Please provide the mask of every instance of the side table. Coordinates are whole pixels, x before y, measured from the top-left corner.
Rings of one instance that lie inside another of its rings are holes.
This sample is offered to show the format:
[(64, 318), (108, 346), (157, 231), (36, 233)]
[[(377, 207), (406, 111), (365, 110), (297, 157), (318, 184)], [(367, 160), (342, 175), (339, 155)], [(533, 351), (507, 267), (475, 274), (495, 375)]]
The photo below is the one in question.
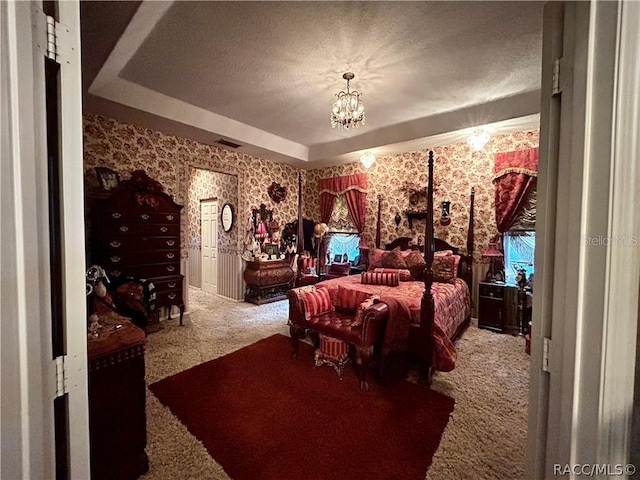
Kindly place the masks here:
[[(89, 377), (89, 409), (91, 476), (93, 480), (106, 480), (110, 479), (133, 480), (148, 471), (149, 465), (146, 451), (146, 402), (144, 352), (145, 350), (145, 332), (123, 317), (115, 319), (122, 324), (105, 325), (97, 338), (90, 337), (88, 343)], [(113, 324), (114, 320), (112, 315), (110, 319)]]

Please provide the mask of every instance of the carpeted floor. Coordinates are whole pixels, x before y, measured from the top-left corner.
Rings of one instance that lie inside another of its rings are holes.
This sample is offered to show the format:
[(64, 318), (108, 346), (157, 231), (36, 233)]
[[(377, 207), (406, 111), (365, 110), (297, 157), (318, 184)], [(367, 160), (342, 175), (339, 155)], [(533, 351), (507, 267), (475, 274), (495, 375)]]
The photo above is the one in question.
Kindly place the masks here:
[[(456, 406), (427, 474), (427, 480), (492, 479), (523, 479), (526, 434), (529, 358), (524, 352), (524, 341), (520, 338), (496, 334), (471, 326), (458, 343), (458, 362), (455, 371), (435, 375), (433, 388), (455, 399)], [(191, 314), (185, 318), (185, 325), (180, 327), (176, 318), (162, 324), (165, 328), (147, 338), (146, 368), (148, 384), (236, 350), (276, 333), (287, 335), (287, 301), (257, 306), (215, 298), (196, 289), (190, 289)], [(208, 454), (203, 445), (148, 391), (147, 406), (148, 453), (151, 469), (144, 479), (195, 479), (218, 480), (230, 478)]]

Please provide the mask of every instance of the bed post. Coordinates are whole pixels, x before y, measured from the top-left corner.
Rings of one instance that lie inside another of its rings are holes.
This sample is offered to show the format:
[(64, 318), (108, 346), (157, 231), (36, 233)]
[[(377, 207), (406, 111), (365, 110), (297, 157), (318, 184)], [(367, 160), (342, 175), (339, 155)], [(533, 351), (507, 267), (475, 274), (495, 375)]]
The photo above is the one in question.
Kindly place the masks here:
[(382, 195), (378, 195), (378, 205), (377, 216), (376, 231), (375, 244), (375, 248), (382, 248), (380, 247), (381, 237), (381, 207)]
[(467, 263), (466, 276), (465, 280), (466, 280), (470, 290), (471, 295), (473, 298), (473, 275), (472, 266), (473, 262), (474, 240), (474, 206), (475, 188), (471, 187), (469, 220), (467, 240), (467, 253), (468, 259)]
[(428, 160), (428, 173), (427, 204), (425, 234), (425, 244), (424, 257), (426, 265), (424, 271), (424, 281), (425, 287), (421, 303), (420, 333), (421, 343), (424, 347), (421, 357), (419, 360), (420, 380), (429, 384), (431, 379), (431, 370), (434, 351), (433, 332), (434, 310), (434, 300), (431, 291), (433, 280), (433, 265), (435, 245), (434, 240), (433, 215), (433, 170), (434, 164), (433, 151), (429, 151)]
[(302, 203), (302, 173), (303, 172), (299, 171), (298, 176), (298, 185), (299, 189), (298, 198), (298, 214), (297, 237), (297, 251), (298, 255), (301, 255), (304, 249), (304, 239), (303, 226)]

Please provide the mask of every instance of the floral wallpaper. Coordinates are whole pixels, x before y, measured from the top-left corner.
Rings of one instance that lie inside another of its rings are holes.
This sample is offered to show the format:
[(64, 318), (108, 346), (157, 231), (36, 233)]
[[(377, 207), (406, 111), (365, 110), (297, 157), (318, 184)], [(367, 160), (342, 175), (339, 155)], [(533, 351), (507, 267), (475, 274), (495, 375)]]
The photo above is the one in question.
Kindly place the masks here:
[[(187, 228), (186, 244), (192, 247), (200, 247), (200, 219), (201, 215), (200, 200), (217, 199), (219, 212), (225, 203), (230, 203), (235, 211), (238, 204), (238, 176), (225, 174), (197, 168), (189, 167), (188, 180)], [(230, 232), (225, 232), (218, 221), (218, 249), (220, 253), (237, 253), (237, 228), (232, 228)]]
[[(201, 143), (193, 140), (165, 134), (154, 130), (120, 122), (114, 119), (94, 114), (85, 114), (83, 119), (84, 133), (84, 158), (86, 195), (89, 206), (91, 198), (99, 191), (98, 183), (94, 167), (101, 166), (111, 168), (120, 174), (121, 180), (129, 178), (131, 172), (137, 169), (144, 169), (149, 176), (159, 181), (165, 187), (165, 192), (173, 196), (177, 203), (184, 205), (188, 202), (189, 168), (198, 168), (237, 176), (238, 181), (237, 188), (236, 222), (232, 230), (237, 237), (236, 251), (241, 251), (242, 245), (252, 208), (256, 208), (262, 203), (274, 211), (274, 217), (281, 225), (297, 218), (298, 168)], [(269, 198), (267, 190), (274, 180), (287, 188), (288, 195), (281, 203), (275, 203)], [(181, 231), (181, 253), (184, 259), (188, 254), (188, 211), (183, 209)]]
[[(435, 222), (435, 235), (466, 252), (466, 243), (469, 215), (469, 201), (471, 187), (475, 187), (474, 230), (474, 259), (480, 261), (483, 249), (497, 232), (495, 220), (493, 175), (494, 157), (496, 153), (538, 146), (539, 131), (526, 131), (492, 137), (481, 152), (476, 152), (465, 142), (458, 143), (434, 148), (434, 212), (439, 219), (441, 201), (450, 201), (451, 224), (442, 227), (439, 222)], [(372, 247), (375, 240), (378, 197), (381, 196), (381, 245), (401, 236), (408, 236), (423, 244), (424, 238), (425, 220), (413, 221), (413, 230), (409, 226), (405, 211), (410, 208), (409, 194), (403, 187), (410, 183), (419, 188), (425, 187), (428, 179), (427, 170), (428, 149), (377, 158), (376, 163), (369, 169), (365, 169), (359, 162), (344, 165), (312, 170), (306, 173), (303, 189), (306, 216), (315, 220), (320, 218), (317, 184), (320, 179), (362, 172), (366, 172), (368, 176), (367, 214), (364, 240)], [(426, 199), (421, 195), (416, 209), (426, 209)], [(396, 213), (400, 214), (401, 222), (397, 228), (394, 220)]]

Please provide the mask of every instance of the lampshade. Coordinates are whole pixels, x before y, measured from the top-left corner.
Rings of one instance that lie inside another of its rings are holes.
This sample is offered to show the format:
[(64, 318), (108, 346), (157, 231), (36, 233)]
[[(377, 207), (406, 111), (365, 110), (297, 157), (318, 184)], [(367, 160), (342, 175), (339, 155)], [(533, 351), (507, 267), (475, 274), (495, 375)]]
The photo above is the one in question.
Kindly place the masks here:
[(342, 75), (347, 82), (347, 87), (346, 92), (342, 91), (336, 94), (337, 100), (333, 103), (331, 115), (331, 122), (332, 128), (356, 129), (365, 123), (365, 116), (363, 103), (360, 98), (361, 94), (356, 91), (350, 92), (349, 87), (349, 83), (355, 76), (352, 72), (348, 72)]
[(257, 230), (256, 235), (261, 236), (266, 236), (268, 233), (267, 228), (264, 222), (260, 222), (257, 227)]
[(501, 251), (497, 248), (497, 244), (493, 242), (492, 242), (485, 248), (482, 254), (483, 257), (503, 257), (503, 255)]
[(486, 130), (482, 129), (476, 129), (467, 137), (467, 141), (471, 147), (475, 149), (476, 151), (480, 151), (489, 140), (490, 136)]
[(360, 156), (360, 161), (363, 165), (365, 168), (369, 168), (375, 163), (376, 159), (375, 155), (371, 152), (367, 151)]

